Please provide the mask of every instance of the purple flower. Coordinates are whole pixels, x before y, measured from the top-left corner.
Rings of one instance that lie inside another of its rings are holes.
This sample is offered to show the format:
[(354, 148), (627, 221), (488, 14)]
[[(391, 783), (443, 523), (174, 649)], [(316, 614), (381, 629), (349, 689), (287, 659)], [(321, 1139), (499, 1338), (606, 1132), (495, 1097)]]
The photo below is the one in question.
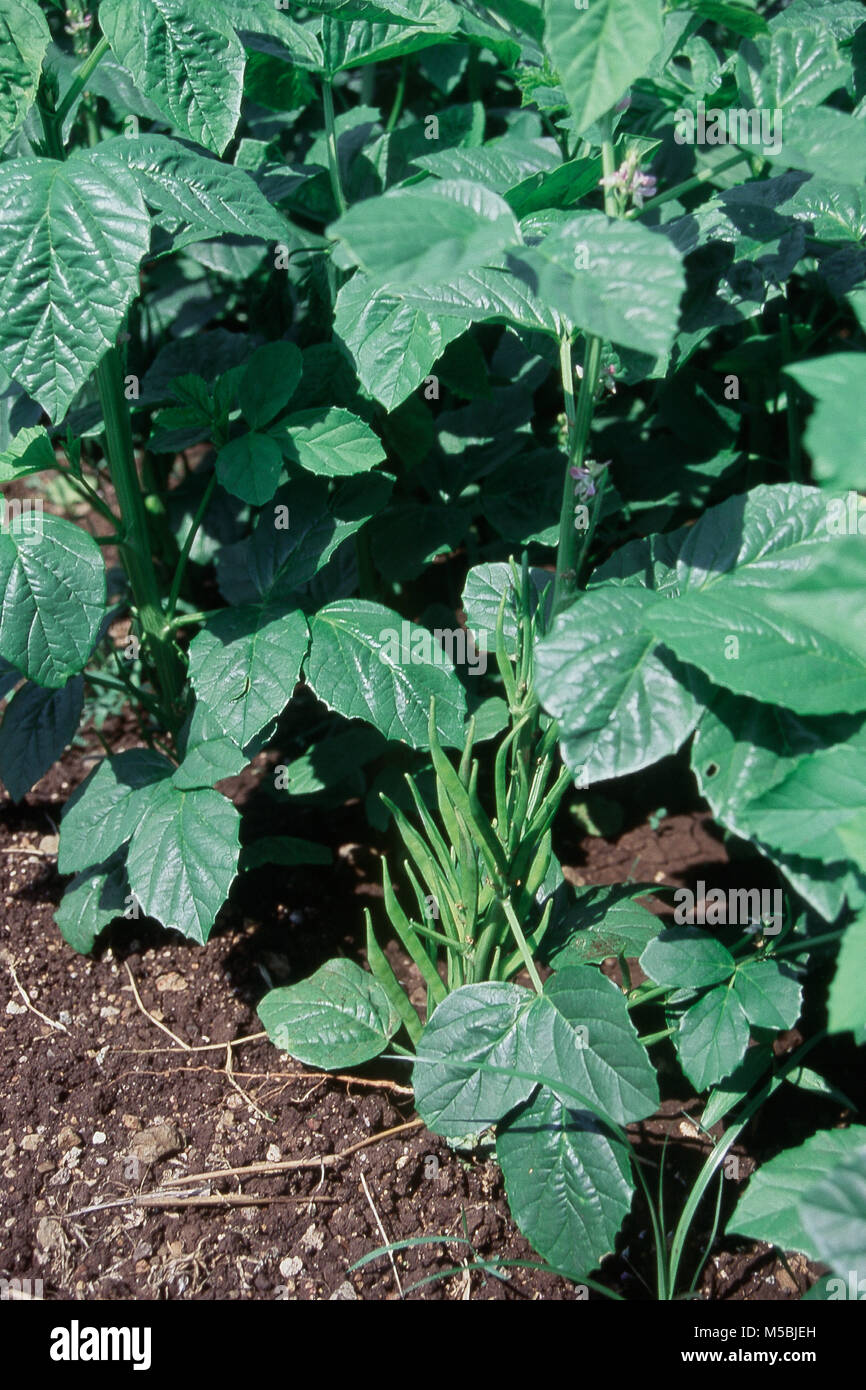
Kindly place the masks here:
[(642, 173), (639, 168), (639, 156), (634, 152), (628, 155), (620, 167), (612, 174), (601, 178), (600, 185), (606, 189), (612, 189), (623, 198), (631, 198), (636, 208), (642, 208), (645, 200), (655, 196), (657, 189), (657, 180), (655, 176)]

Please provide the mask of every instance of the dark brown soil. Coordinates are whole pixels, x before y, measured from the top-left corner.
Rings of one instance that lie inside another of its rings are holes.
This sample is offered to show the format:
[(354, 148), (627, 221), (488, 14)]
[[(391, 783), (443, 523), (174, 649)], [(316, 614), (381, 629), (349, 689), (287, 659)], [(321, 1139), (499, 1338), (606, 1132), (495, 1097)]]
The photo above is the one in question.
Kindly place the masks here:
[[(56, 826), (61, 804), (91, 765), (73, 749), (19, 808), (5, 803), (0, 820), (0, 891), (4, 908), (0, 949), (0, 1013), (4, 1026), (0, 1122), (0, 1276), (40, 1279), (48, 1299), (396, 1299), (577, 1299), (586, 1292), (536, 1267), (503, 1269), (501, 1278), (473, 1266), (478, 1260), (538, 1261), (510, 1218), (498, 1167), (490, 1160), (467, 1163), (420, 1126), (396, 1068), (370, 1066), (365, 1077), (337, 1078), (302, 1068), (260, 1038), (255, 1006), (270, 985), (303, 977), (334, 953), (359, 954), (360, 897), (379, 897), (377, 849), (361, 842), (363, 820), (352, 807), (330, 815), (320, 829), (336, 850), (334, 869), (262, 870), (239, 884), (210, 944), (203, 950), (146, 922), (116, 922), (93, 958), (78, 957), (64, 944), (51, 917), (64, 885), (55, 870)], [(570, 837), (570, 877), (577, 882), (689, 882), (710, 864), (722, 882), (727, 852), (707, 818), (691, 811), (632, 828), (614, 839)], [(814, 1281), (816, 1270), (799, 1257), (785, 1264), (766, 1248), (723, 1236), (713, 1246), (699, 1289), (708, 1298), (793, 1299)], [(647, 1163), (657, 1166), (665, 1133), (669, 1138), (666, 1168), (672, 1202), (680, 1204), (708, 1146), (693, 1122), (701, 1106), (685, 1092), (634, 1134)], [(619, 1253), (606, 1261), (600, 1280), (631, 1299), (649, 1299), (653, 1259), (645, 1216), (637, 1202)], [(352, 1264), (384, 1243), (421, 1237), (440, 1240), (377, 1259), (352, 1273)], [(779, 1111), (757, 1140), (759, 1158), (783, 1144), (785, 1116)], [(104, 734), (116, 750), (136, 742), (128, 728), (108, 725)], [(749, 1145), (737, 1149), (742, 1183), (754, 1164)], [(249, 795), (252, 777), (233, 786), (239, 800)], [(837, 1123), (841, 1112), (832, 1105), (819, 1122)], [(472, 1247), (447, 1242), (468, 1235)], [(661, 1065), (673, 1074), (672, 1052)]]

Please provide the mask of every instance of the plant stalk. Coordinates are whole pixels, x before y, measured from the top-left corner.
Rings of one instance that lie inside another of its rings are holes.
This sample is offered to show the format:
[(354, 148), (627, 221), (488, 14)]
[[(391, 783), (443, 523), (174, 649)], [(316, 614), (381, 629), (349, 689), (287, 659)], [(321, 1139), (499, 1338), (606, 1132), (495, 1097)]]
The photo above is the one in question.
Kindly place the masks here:
[(164, 715), (168, 728), (178, 727), (184, 676), (180, 657), (167, 628), (149, 544), (147, 516), (136, 467), (129, 414), (123, 391), (122, 369), (117, 348), (112, 348), (103, 358), (96, 370), (95, 376), (104, 415), (106, 455), (123, 522), (121, 553), (139, 616), (146, 653), (155, 670)]

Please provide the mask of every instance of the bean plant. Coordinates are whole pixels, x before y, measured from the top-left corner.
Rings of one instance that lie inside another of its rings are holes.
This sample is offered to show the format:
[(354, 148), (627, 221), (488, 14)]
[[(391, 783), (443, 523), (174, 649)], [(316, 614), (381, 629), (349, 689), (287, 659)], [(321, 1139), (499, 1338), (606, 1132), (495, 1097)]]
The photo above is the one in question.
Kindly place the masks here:
[[(131, 711), (137, 746), (104, 756), (63, 808), (57, 868), (70, 877), (56, 920), (69, 946), (86, 953), (116, 917), (146, 916), (203, 946), (240, 873), (330, 860), (325, 846), (279, 835), (257, 840), (221, 786), (254, 763), (277, 810), (360, 802), (385, 847), (381, 905), (366, 914), (366, 966), (342, 957), (264, 998), (259, 1010), (274, 1044), (312, 1066), (342, 1069), (388, 1055), (410, 1067), (418, 1111), (430, 1129), (460, 1146), (491, 1134), (516, 1221), (550, 1266), (585, 1284), (618, 1241), (638, 1187), (651, 1215), (660, 1299), (694, 1290), (702, 1268), (685, 1246), (699, 1209), (710, 1242), (721, 1229), (806, 1253), (832, 1271), (817, 1292), (839, 1298), (866, 1277), (866, 1126), (821, 1129), (766, 1162), (734, 1201), (724, 1199), (732, 1144), (779, 1087), (840, 1099), (829, 1081), (802, 1061), (826, 1037), (866, 1043), (866, 632), (862, 618), (866, 476), (859, 407), (866, 384), (866, 22), (857, 0), (412, 0), (50, 0), (0, 0), (0, 482), (4, 489), (0, 550), (0, 779), (20, 802), (85, 726)], [(645, 883), (574, 888), (556, 854), (565, 801), (662, 763), (677, 757), (739, 857), (746, 885), (677, 906), (672, 926), (647, 909)], [(659, 1109), (665, 1055), (698, 1095), (710, 1154), (674, 1222), (635, 1148), (636, 1127)], [(390, 933), (424, 989), (419, 1011), (395, 972)], [(775, 1045), (799, 1023), (799, 1048)]]

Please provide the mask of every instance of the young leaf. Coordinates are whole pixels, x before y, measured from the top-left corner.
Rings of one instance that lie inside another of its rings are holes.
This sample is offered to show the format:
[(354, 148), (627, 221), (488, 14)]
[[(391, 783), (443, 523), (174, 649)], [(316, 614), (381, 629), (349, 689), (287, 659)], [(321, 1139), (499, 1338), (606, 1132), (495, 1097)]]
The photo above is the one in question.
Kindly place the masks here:
[(287, 458), (311, 473), (328, 477), (346, 477), (369, 471), (386, 457), (381, 441), (365, 422), (343, 408), (333, 406), (328, 408), (315, 408), (289, 417), (269, 432)]
[[(348, 600), (329, 604), (315, 615), (311, 625), (311, 646), (306, 665), (307, 678), (318, 698), (347, 718), (362, 718), (373, 724), (386, 738), (402, 740), (415, 748), (428, 747), (427, 728), (430, 699), (436, 697), (437, 730), (443, 745), (463, 747), (466, 710), (465, 694), (443, 649), (435, 647), (435, 638), (425, 629), (403, 622), (397, 614), (378, 604), (363, 600)], [(408, 629), (408, 648), (404, 655), (403, 630)]]
[(335, 958), (327, 963), (308, 979), (293, 986), (272, 990), (258, 1006), (258, 1014), (271, 1040), (277, 1048), (309, 1066), (330, 1070), (360, 1065), (381, 1053), (400, 1025), (400, 1017), (381, 984), (353, 961)]
[(0, 212), (0, 346), (8, 373), (45, 409), (52, 421), (58, 421), (114, 341), (128, 306), (139, 290), (139, 266), (150, 245), (150, 220), (134, 176), (116, 163), (102, 164), (98, 151), (76, 150), (65, 163), (35, 157), (12, 160), (4, 165), (4, 196)]
[(73, 677), (65, 686), (56, 690), (48, 690), (32, 683), (25, 684), (9, 703), (0, 725), (0, 777), (13, 801), (20, 801), (59, 758), (77, 730), (82, 713), (84, 685), (81, 677)]
[(542, 1086), (536, 1096), (501, 1128), (497, 1136), (497, 1156), (501, 1165), (511, 1211), (517, 1224), (535, 1248), (553, 1267), (578, 1280), (611, 1253), (619, 1230), (630, 1209), (634, 1186), (628, 1156), (621, 1144), (612, 1140), (588, 1112), (571, 1110), (549, 1089)]
[(144, 792), (137, 801), (138, 821), (129, 844), (127, 867), (130, 886), (143, 912), (200, 944), (205, 943), (238, 871), (240, 815), (230, 801), (210, 788), (183, 791), (171, 781), (161, 781)]
[(690, 927), (672, 927), (664, 930), (647, 946), (640, 958), (640, 967), (655, 983), (672, 988), (688, 987), (697, 989), (727, 980), (735, 971), (735, 962), (727, 948), (702, 929)]
[(220, 5), (207, 4), (205, 0), (102, 0), (99, 11), (99, 23), (119, 63), (128, 69), (140, 90), (156, 104), (175, 129), (220, 155), (234, 134), (240, 112), (245, 54), (232, 24)]
[(738, 965), (733, 984), (733, 989), (751, 1025), (755, 1027), (783, 1030), (793, 1028), (800, 1014), (802, 998), (802, 990), (797, 978), (790, 967), (772, 960), (750, 959)]
[(301, 352), (292, 342), (279, 341), (265, 344), (254, 352), (242, 376), (239, 389), (239, 404), (245, 419), (252, 428), (258, 430), (269, 424), (289, 403), (301, 380), (303, 361)]
[(106, 591), (105, 569), (100, 549), (90, 535), (68, 521), (44, 513), (39, 519), (39, 534), (19, 533), (15, 527), (0, 531), (0, 655), (37, 684), (53, 689), (65, 685), (69, 677), (82, 669), (93, 648), (104, 616)]
[(741, 1004), (731, 985), (713, 987), (682, 1014), (678, 1032), (672, 1036), (682, 1069), (699, 1093), (730, 1075), (741, 1061), (749, 1042), (749, 1024)]
[(276, 440), (261, 432), (249, 431), (225, 443), (217, 455), (216, 470), (221, 485), (234, 496), (255, 506), (261, 506), (272, 499), (277, 488), (282, 470), (282, 453)]
[(662, 6), (659, 0), (594, 0), (584, 8), (575, 6), (574, 0), (544, 0), (545, 24), (544, 45), (559, 76), (573, 114), (576, 134), (580, 134), (615, 104), (631, 84), (646, 71), (662, 41)]

